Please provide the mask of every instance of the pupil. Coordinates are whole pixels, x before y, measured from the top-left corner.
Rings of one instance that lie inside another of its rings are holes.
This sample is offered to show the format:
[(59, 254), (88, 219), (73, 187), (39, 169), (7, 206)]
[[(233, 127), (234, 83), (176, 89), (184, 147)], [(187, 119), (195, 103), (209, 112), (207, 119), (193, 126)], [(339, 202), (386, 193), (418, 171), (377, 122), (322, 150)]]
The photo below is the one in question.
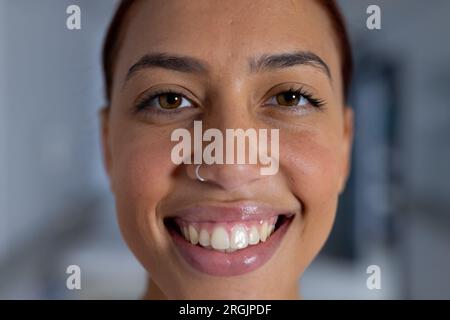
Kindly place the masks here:
[(169, 94), (167, 98), (169, 104), (176, 104), (178, 102), (179, 98), (178, 96), (173, 94)]
[(298, 98), (296, 94), (297, 93), (287, 92), (283, 94), (283, 100), (289, 105), (293, 105), (297, 103)]

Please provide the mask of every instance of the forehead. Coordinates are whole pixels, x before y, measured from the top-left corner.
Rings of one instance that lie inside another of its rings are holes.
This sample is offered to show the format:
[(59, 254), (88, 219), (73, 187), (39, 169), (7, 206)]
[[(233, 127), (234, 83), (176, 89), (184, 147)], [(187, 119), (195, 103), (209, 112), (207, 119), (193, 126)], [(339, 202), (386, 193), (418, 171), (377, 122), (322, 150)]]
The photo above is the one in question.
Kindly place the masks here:
[(126, 33), (119, 55), (119, 66), (123, 69), (121, 74), (142, 56), (152, 52), (166, 52), (195, 57), (206, 61), (218, 72), (239, 72), (251, 56), (297, 50), (310, 51), (318, 55), (329, 65), (332, 74), (339, 72), (339, 60), (333, 32), (330, 21), (324, 9), (314, 0), (194, 0), (141, 0), (133, 6), (128, 14)]

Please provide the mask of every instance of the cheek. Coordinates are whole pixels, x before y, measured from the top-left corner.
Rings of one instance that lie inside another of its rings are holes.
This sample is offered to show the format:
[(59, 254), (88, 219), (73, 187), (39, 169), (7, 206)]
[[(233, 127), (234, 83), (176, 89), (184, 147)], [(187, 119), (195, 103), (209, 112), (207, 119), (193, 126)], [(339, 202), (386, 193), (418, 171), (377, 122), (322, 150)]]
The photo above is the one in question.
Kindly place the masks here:
[(129, 242), (131, 247), (136, 247), (138, 243), (142, 244), (142, 240), (153, 247), (158, 246), (156, 242), (162, 241), (161, 228), (158, 227), (161, 222), (156, 215), (156, 209), (159, 201), (169, 193), (170, 187), (170, 175), (174, 166), (170, 158), (171, 143), (168, 139), (161, 136), (163, 133), (142, 132), (129, 130), (127, 135), (118, 136), (113, 145), (112, 152), (113, 163), (112, 178), (118, 216), (119, 224), (125, 239)]
[(116, 193), (120, 194), (127, 193), (127, 198), (134, 202), (138, 203), (144, 199), (158, 199), (155, 195), (168, 187), (170, 171), (172, 170), (173, 166), (170, 156), (172, 147), (172, 143), (170, 140), (170, 134), (164, 130), (149, 129), (145, 125), (141, 126), (134, 126), (130, 128), (120, 128), (114, 136), (112, 148), (113, 177), (113, 188)]
[(328, 136), (322, 137), (308, 133), (300, 133), (293, 136), (287, 136), (281, 140), (282, 151), (280, 149), (281, 162), (280, 164), (288, 177), (290, 181), (291, 187), (294, 192), (307, 208), (308, 206), (324, 204), (328, 201), (333, 199), (338, 195), (339, 187), (341, 160), (339, 156), (340, 152), (338, 146), (340, 142)]
[(316, 255), (329, 235), (333, 224), (337, 206), (339, 171), (338, 142), (332, 139), (300, 133), (285, 139), (281, 144), (283, 151), (280, 150), (282, 168), (289, 180), (290, 188), (295, 196), (300, 200), (303, 208), (301, 221), (299, 227), (303, 231), (297, 234), (297, 243), (302, 244), (302, 259), (309, 261)]

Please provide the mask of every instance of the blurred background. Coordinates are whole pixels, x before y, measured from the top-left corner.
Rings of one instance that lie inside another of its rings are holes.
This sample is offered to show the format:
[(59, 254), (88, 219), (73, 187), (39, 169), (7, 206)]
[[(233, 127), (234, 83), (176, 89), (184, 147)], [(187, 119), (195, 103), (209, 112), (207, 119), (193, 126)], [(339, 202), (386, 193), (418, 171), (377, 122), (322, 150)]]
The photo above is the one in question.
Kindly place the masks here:
[[(145, 286), (146, 274), (121, 240), (115, 217), (114, 204), (102, 166), (98, 133), (97, 112), (104, 102), (100, 55), (103, 38), (117, 0), (38, 0), (0, 0), (0, 299), (43, 299), (140, 298)], [(347, 19), (356, 61), (351, 103), (356, 112), (356, 126), (352, 173), (346, 191), (342, 196), (334, 229), (324, 249), (306, 272), (301, 281), (303, 298), (382, 299), (450, 299), (450, 40), (448, 42), (450, 2), (445, 0), (384, 0), (340, 0), (340, 4)], [(74, 264), (81, 267), (81, 290), (67, 290), (66, 285), (66, 267)], [(370, 30), (366, 27), (367, 7), (376, 3), (381, 9), (381, 30)], [(81, 30), (68, 30), (66, 9), (71, 3), (81, 7)], [(369, 290), (366, 285), (369, 265), (378, 265), (381, 271), (381, 289)]]

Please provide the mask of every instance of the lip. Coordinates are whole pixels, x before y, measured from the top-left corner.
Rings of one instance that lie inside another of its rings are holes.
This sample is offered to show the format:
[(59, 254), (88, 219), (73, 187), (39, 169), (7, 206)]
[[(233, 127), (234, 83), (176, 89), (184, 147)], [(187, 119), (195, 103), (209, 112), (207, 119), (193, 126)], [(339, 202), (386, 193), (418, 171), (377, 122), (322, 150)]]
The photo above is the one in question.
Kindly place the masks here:
[(268, 219), (274, 216), (293, 214), (293, 210), (285, 208), (274, 208), (268, 205), (264, 204), (246, 202), (242, 202), (238, 204), (219, 204), (199, 205), (177, 210), (174, 212), (173, 217), (178, 217), (188, 222), (228, 222), (243, 221)]
[(266, 241), (229, 253), (225, 253), (205, 248), (192, 244), (184, 239), (175, 229), (167, 227), (169, 233), (178, 252), (185, 261), (192, 267), (198, 271), (211, 275), (218, 276), (235, 276), (244, 274), (255, 270), (262, 266), (274, 255), (286, 233), (292, 220), (293, 211), (285, 210), (276, 210), (267, 205), (253, 204), (248, 204), (243, 205), (219, 206), (220, 205), (199, 206), (183, 209), (175, 212), (175, 216), (170, 218), (181, 218), (187, 221), (194, 222), (233, 222), (266, 219), (275, 216), (280, 215), (284, 216), (282, 223)]

